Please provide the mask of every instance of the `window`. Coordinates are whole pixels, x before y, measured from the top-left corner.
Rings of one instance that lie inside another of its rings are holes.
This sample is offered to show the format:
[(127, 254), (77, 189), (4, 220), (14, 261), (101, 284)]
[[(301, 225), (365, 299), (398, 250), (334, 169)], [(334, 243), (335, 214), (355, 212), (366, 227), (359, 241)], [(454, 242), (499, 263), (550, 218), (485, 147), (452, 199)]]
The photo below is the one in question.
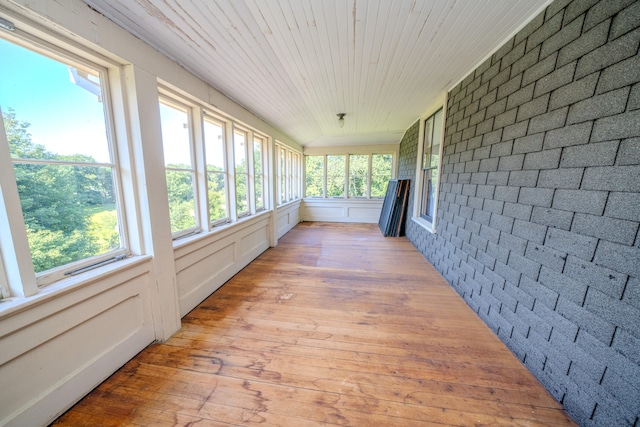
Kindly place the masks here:
[(301, 161), (301, 153), (294, 153), (293, 161), (292, 178), (292, 195), (294, 200), (299, 199), (301, 194), (301, 170), (302, 166)]
[[(6, 179), (0, 185), (17, 186), (30, 254), (30, 261), (37, 276), (38, 284), (43, 285), (102, 263), (121, 258), (127, 254), (127, 242), (123, 220), (118, 164), (112, 126), (107, 70), (97, 64), (79, 59), (69, 60), (71, 56), (52, 48), (46, 51), (39, 46), (37, 54), (28, 43), (16, 39), (17, 43), (0, 38), (0, 55), (8, 66), (0, 67), (0, 98), (3, 103), (2, 119), (7, 139), (10, 158), (14, 176), (9, 183)], [(9, 214), (6, 219), (10, 222), (16, 220)], [(23, 259), (22, 254), (16, 254), (18, 260)], [(3, 295), (8, 292), (3, 285)]]
[(438, 182), (440, 158), (440, 148), (443, 130), (443, 109), (439, 109), (436, 113), (424, 120), (424, 131), (422, 155), (421, 182), (421, 193), (420, 216), (432, 224), (434, 224), (436, 209), (438, 189)]
[(306, 197), (324, 197), (324, 164), (325, 156), (305, 156), (305, 170), (306, 192), (305, 190)]
[(265, 181), (265, 166), (264, 162), (265, 156), (265, 138), (258, 136), (254, 134), (253, 157), (254, 179), (254, 186), (255, 208), (256, 212), (260, 211), (265, 209), (265, 189), (264, 185)]
[(236, 128), (233, 133), (234, 151), (235, 173), (236, 205), (237, 216), (240, 217), (245, 216), (250, 214), (249, 201), (249, 171), (247, 162), (248, 158), (247, 151), (247, 132)]
[(392, 177), (393, 156), (390, 154), (373, 154), (371, 158), (371, 189), (370, 198), (385, 198), (387, 187), (389, 181)]
[(197, 221), (195, 194), (195, 171), (193, 159), (190, 114), (188, 108), (166, 98), (160, 98), (160, 110), (165, 166), (169, 204), (171, 230), (175, 239), (196, 231)]
[(224, 124), (207, 116), (203, 121), (206, 165), (207, 196), (209, 211), (209, 219), (210, 225), (214, 226), (229, 221), (229, 215), (228, 208), (227, 175)]
[(348, 156), (342, 155), (305, 155), (305, 197), (316, 197), (341, 198), (345, 197), (345, 183), (348, 178), (347, 198), (373, 199), (384, 198), (388, 182), (393, 176), (393, 154), (349, 154)]
[(366, 198), (368, 194), (369, 184), (369, 155), (352, 155), (349, 156), (349, 187), (348, 196), (354, 198)]
[(326, 161), (327, 166), (326, 179), (327, 184), (326, 188), (327, 193), (327, 197), (333, 197), (337, 198), (341, 197), (345, 197), (345, 190), (346, 160), (346, 156), (342, 155), (328, 155)]
[(300, 198), (300, 186), (301, 154), (279, 143), (276, 144), (277, 162), (277, 184), (278, 198), (277, 203), (280, 205)]

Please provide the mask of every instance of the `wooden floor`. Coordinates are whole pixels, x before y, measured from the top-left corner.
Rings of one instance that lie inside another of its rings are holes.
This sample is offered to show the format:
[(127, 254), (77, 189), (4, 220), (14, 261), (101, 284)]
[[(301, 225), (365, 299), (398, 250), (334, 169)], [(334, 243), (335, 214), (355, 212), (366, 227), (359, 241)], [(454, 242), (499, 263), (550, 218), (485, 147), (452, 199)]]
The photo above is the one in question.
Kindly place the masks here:
[(267, 426), (306, 426), (329, 425), (352, 426), (480, 425), (533, 426), (574, 425), (566, 413), (405, 238), (383, 238), (377, 225), (302, 223), (186, 316), (181, 330), (165, 343), (151, 345), (60, 418), (54, 425), (87, 426), (135, 425), (200, 426), (256, 425)]

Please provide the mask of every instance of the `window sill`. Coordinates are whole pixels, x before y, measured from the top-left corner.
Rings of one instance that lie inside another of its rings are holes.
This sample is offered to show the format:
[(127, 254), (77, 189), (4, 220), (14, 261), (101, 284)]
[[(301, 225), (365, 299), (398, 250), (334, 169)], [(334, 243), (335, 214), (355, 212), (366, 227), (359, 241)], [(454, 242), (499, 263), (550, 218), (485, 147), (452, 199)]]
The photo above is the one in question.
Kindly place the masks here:
[(418, 225), (423, 228), (427, 231), (432, 234), (436, 234), (436, 231), (434, 225), (430, 222), (421, 217), (412, 217), (411, 220)]
[[(150, 260), (151, 256), (146, 255), (144, 256), (135, 256), (113, 263), (70, 277), (55, 282), (49, 285), (41, 287), (37, 294), (29, 297), (11, 297), (0, 300), (0, 321), (4, 318), (21, 312), (54, 299), (61, 296), (91, 285), (123, 271), (129, 270), (142, 265)], [(144, 267), (145, 271), (149, 271), (149, 267)]]

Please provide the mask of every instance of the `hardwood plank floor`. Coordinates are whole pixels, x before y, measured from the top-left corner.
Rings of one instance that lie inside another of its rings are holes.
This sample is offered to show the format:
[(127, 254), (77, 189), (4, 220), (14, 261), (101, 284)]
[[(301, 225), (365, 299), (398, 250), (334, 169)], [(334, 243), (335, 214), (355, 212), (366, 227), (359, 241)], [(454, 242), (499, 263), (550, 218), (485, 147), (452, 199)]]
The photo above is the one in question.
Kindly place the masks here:
[(151, 345), (53, 423), (57, 426), (179, 425), (218, 426), (241, 425), (288, 426), (344, 425), (351, 426), (481, 425), (530, 426), (575, 425), (559, 405), (405, 238), (383, 238), (377, 225), (302, 223), (282, 238), (276, 248), (269, 249), (185, 317), (182, 329), (165, 343)]

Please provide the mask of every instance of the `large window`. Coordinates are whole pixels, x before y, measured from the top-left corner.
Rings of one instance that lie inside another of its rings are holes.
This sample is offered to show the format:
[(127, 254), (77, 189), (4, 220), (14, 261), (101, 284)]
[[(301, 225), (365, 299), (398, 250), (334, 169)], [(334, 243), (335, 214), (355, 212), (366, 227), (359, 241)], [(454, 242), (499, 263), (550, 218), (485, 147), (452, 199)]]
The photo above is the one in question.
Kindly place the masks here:
[(393, 154), (375, 154), (370, 153), (366, 154), (332, 155), (305, 155), (305, 196), (316, 198), (320, 197), (333, 198), (349, 198), (372, 199), (384, 198), (388, 182), (393, 176)]
[(301, 181), (300, 179), (302, 166), (301, 161), (301, 154), (280, 143), (276, 143), (277, 163), (277, 186), (278, 194), (277, 203), (280, 205), (300, 198), (301, 191), (300, 189)]
[(237, 216), (242, 217), (250, 214), (249, 201), (249, 168), (248, 161), (247, 132), (239, 129), (235, 129), (233, 134), (234, 148), (235, 174), (236, 204)]
[(327, 168), (326, 177), (326, 187), (327, 197), (338, 198), (345, 197), (346, 167), (346, 155), (328, 155), (326, 159)]
[(210, 225), (214, 226), (228, 221), (229, 217), (228, 207), (227, 174), (224, 123), (216, 120), (207, 115), (203, 121), (206, 165), (207, 193), (207, 197), (209, 210), (209, 219)]
[(197, 216), (195, 198), (195, 170), (193, 158), (190, 113), (188, 108), (165, 98), (160, 98), (160, 110), (162, 129), (162, 135), (165, 164), (171, 228), (174, 237), (179, 237), (195, 230), (197, 226)]
[(306, 197), (324, 197), (324, 164), (325, 156), (313, 155), (305, 156), (305, 169)]
[(265, 209), (265, 180), (266, 176), (265, 171), (265, 151), (266, 149), (265, 138), (254, 134), (253, 141), (253, 173), (255, 208), (256, 212), (260, 211)]
[[(70, 55), (51, 49), (46, 51), (39, 47), (37, 53), (28, 42), (0, 40), (0, 56), (5, 66), (0, 67), (0, 98), (3, 110), (2, 119), (14, 176), (1, 182), (2, 188), (16, 185), (30, 253), (30, 261), (41, 285), (126, 255), (126, 241), (119, 187), (119, 170), (112, 128), (107, 70), (96, 64), (82, 60), (69, 60)], [(10, 214), (6, 217), (10, 227), (20, 223)], [(18, 262), (30, 262), (21, 255), (17, 253)], [(8, 288), (3, 286), (5, 297)]]
[(436, 113), (424, 120), (423, 148), (422, 150), (421, 193), (420, 216), (429, 222), (433, 224), (436, 212), (440, 155), (440, 147), (443, 134), (443, 109), (439, 109)]
[(393, 156), (390, 154), (373, 154), (371, 157), (371, 175), (370, 198), (384, 198), (386, 193), (388, 182), (392, 178)]
[(349, 187), (348, 191), (349, 197), (360, 198), (365, 198), (368, 196), (369, 186), (369, 155), (353, 154), (349, 156)]

